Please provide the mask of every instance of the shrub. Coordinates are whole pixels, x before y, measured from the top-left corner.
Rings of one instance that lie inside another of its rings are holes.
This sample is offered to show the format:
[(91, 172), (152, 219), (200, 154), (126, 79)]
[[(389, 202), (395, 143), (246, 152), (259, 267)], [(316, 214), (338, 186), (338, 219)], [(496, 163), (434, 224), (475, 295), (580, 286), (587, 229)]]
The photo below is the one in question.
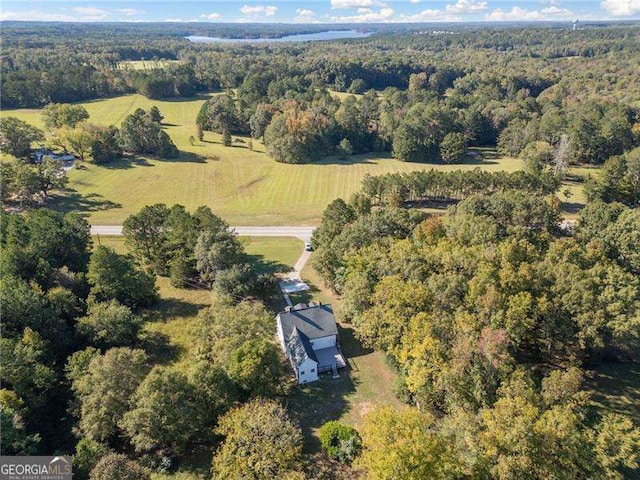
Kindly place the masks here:
[(320, 430), (320, 441), (323, 448), (330, 458), (345, 463), (351, 463), (359, 454), (362, 448), (362, 444), (360, 436), (357, 431), (353, 428), (335, 421), (329, 421), (322, 426)]

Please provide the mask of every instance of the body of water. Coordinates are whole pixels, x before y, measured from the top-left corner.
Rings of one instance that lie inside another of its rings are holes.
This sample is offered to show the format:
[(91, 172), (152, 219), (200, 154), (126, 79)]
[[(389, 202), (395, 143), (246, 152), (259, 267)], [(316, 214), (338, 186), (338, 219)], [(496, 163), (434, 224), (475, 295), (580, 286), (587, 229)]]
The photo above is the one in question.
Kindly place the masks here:
[(284, 36), (279, 38), (234, 39), (230, 38), (222, 38), (202, 36), (192, 36), (184, 37), (188, 40), (195, 43), (269, 43), (288, 42), (311, 41), (366, 38), (372, 34), (371, 32), (361, 32), (353, 30), (347, 30), (343, 31), (330, 31), (307, 34), (300, 34)]

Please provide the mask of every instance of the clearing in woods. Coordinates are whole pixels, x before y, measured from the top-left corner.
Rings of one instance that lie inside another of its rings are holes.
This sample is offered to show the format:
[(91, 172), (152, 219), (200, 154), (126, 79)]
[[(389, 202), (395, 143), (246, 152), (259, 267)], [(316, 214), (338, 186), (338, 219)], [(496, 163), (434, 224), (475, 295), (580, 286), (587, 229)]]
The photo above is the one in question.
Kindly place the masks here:
[[(249, 137), (234, 137), (233, 147), (224, 147), (218, 134), (206, 133), (203, 142), (189, 139), (196, 136), (195, 119), (202, 104), (215, 93), (189, 99), (151, 100), (139, 95), (130, 95), (81, 103), (89, 112), (91, 122), (119, 126), (125, 116), (138, 108), (148, 109), (156, 104), (164, 116), (164, 127), (182, 153), (179, 159), (167, 160), (144, 158), (117, 161), (103, 166), (87, 163), (69, 172), (68, 192), (56, 197), (52, 206), (63, 211), (75, 210), (86, 214), (93, 225), (120, 225), (127, 216), (152, 203), (181, 204), (191, 211), (201, 205), (207, 205), (233, 225), (317, 225), (327, 204), (338, 197), (347, 198), (360, 188), (362, 179), (366, 174), (378, 175), (390, 172), (407, 172), (434, 168), (446, 170), (482, 168), (490, 171), (522, 169), (521, 159), (500, 157), (493, 150), (482, 150), (483, 161), (454, 165), (407, 163), (392, 159), (389, 154), (376, 153), (353, 156), (346, 160), (331, 158), (312, 164), (302, 165), (281, 164), (268, 157), (261, 142), (253, 140), (253, 151), (248, 148)], [(41, 110), (37, 109), (4, 110), (1, 116), (15, 116), (41, 128)]]

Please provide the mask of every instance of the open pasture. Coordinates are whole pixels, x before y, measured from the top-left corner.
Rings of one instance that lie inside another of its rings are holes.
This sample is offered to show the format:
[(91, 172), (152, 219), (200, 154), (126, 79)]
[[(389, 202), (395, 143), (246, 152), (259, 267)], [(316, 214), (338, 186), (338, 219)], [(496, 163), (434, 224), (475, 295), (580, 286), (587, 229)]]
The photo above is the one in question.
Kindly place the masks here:
[[(219, 135), (207, 132), (202, 142), (196, 139), (195, 119), (201, 106), (213, 93), (189, 99), (167, 100), (151, 100), (137, 94), (81, 103), (89, 111), (90, 121), (107, 125), (119, 125), (126, 115), (138, 108), (148, 109), (156, 104), (164, 116), (164, 127), (182, 153), (179, 159), (165, 160), (150, 158), (125, 159), (103, 166), (86, 163), (70, 172), (67, 192), (56, 197), (52, 207), (65, 211), (75, 210), (87, 215), (90, 222), (97, 225), (119, 225), (128, 216), (153, 203), (180, 204), (192, 210), (201, 205), (207, 205), (233, 225), (317, 225), (327, 204), (338, 197), (346, 198), (359, 189), (364, 175), (379, 175), (390, 172), (408, 172), (433, 168), (446, 170), (481, 168), (492, 171), (521, 169), (522, 160), (498, 156), (492, 149), (479, 149), (481, 155), (472, 162), (454, 165), (408, 163), (395, 160), (386, 153), (355, 155), (345, 160), (330, 157), (314, 164), (300, 165), (280, 164), (268, 157), (261, 142), (252, 140), (253, 150), (248, 149), (250, 138), (236, 136), (231, 147), (223, 146)], [(40, 109), (4, 110), (2, 116), (12, 115), (37, 126), (42, 126)], [(567, 213), (574, 213), (583, 203), (581, 184), (567, 184), (574, 195), (568, 199), (561, 197), (567, 204)]]

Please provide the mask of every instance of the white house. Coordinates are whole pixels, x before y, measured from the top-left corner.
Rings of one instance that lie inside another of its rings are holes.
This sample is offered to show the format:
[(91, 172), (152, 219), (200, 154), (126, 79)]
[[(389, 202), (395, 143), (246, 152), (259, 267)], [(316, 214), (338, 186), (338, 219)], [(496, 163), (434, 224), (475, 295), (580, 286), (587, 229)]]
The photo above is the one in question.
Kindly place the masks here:
[(285, 354), (290, 361), (299, 384), (304, 384), (317, 380), (320, 373), (331, 371), (335, 379), (338, 377), (338, 369), (347, 366), (339, 348), (337, 324), (331, 306), (311, 303), (309, 305), (301, 304), (288, 308), (277, 315), (276, 319), (278, 339)]
[(35, 163), (42, 163), (45, 157), (49, 157), (54, 160), (61, 161), (64, 165), (71, 163), (75, 160), (75, 156), (71, 153), (66, 152), (60, 153), (56, 153), (43, 147), (42, 147), (34, 151), (33, 158)]

